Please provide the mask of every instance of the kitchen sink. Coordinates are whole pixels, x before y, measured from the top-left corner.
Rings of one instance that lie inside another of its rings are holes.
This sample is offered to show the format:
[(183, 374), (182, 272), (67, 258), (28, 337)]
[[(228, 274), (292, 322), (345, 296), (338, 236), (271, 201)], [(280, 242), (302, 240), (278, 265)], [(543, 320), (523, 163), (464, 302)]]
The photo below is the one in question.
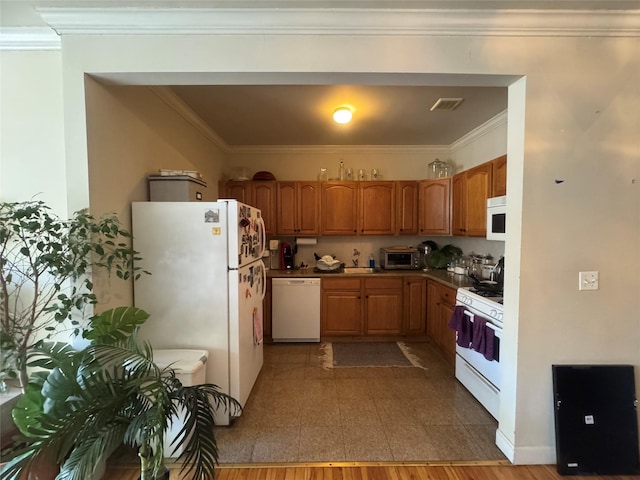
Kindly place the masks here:
[(344, 267), (343, 272), (346, 274), (367, 274), (376, 273), (380, 271), (376, 268), (366, 267)]

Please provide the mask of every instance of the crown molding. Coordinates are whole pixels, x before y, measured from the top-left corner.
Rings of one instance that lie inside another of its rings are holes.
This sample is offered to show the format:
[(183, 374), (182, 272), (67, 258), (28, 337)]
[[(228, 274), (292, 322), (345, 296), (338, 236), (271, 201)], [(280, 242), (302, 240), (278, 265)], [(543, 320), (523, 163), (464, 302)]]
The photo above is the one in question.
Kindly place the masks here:
[(454, 142), (449, 146), (452, 153), (474, 142), (480, 138), (490, 133), (494, 130), (507, 124), (507, 115), (508, 111), (504, 110), (492, 118), (487, 121), (466, 134), (462, 137)]
[(61, 50), (61, 40), (59, 35), (49, 27), (2, 27), (0, 30), (0, 50)]
[(202, 134), (210, 141), (224, 152), (229, 152), (230, 148), (228, 144), (214, 131), (179, 97), (172, 91), (170, 87), (162, 86), (150, 86), (149, 89), (159, 97), (171, 108), (186, 121)]
[(427, 145), (423, 146), (417, 145), (256, 145), (254, 146), (229, 146), (229, 153), (238, 154), (279, 154), (286, 153), (309, 154), (346, 154), (351, 153), (375, 155), (376, 154), (382, 154), (389, 155), (393, 154), (422, 155), (448, 155), (451, 149), (447, 146), (439, 145)]
[(269, 8), (71, 8), (47, 7), (37, 9), (38, 15), (59, 34), (66, 35), (146, 35), (232, 34), (253, 35), (277, 34), (292, 35), (377, 35), (462, 36), (538, 36), (569, 37), (573, 36), (634, 37), (640, 36), (640, 9), (619, 11), (607, 10), (455, 10), (431, 9), (285, 8), (281, 9)]

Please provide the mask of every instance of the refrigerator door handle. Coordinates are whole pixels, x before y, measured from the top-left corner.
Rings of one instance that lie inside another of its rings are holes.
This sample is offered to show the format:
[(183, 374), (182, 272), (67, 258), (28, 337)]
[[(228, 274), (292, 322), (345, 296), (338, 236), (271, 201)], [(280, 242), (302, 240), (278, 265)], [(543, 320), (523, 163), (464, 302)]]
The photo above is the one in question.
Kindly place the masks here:
[(261, 270), (260, 268), (262, 275), (262, 285), (261, 300), (265, 300), (264, 299), (266, 295), (266, 291), (267, 273), (265, 267), (263, 263)]
[(258, 217), (256, 220), (258, 227), (260, 239), (259, 243), (260, 249), (258, 253), (257, 258), (262, 258), (266, 250), (266, 229), (264, 221), (262, 217)]

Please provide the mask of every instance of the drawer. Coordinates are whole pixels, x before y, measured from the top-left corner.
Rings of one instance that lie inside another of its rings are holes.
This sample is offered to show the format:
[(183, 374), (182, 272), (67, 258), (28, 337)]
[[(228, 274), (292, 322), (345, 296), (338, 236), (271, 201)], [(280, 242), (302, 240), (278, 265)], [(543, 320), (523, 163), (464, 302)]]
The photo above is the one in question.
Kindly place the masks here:
[(394, 277), (390, 278), (386, 277), (372, 277), (370, 278), (365, 278), (364, 281), (365, 289), (401, 289), (403, 285), (402, 277)]
[(445, 305), (453, 307), (456, 301), (456, 289), (449, 288), (439, 284), (439, 290), (440, 302)]
[(351, 277), (349, 278), (328, 278), (324, 277), (322, 280), (322, 290), (360, 290), (361, 283), (360, 278)]

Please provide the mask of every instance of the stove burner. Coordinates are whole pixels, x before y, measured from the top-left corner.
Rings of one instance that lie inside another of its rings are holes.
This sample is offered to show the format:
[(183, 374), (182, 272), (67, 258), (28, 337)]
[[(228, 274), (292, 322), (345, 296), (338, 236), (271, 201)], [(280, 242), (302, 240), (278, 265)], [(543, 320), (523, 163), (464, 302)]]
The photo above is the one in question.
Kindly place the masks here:
[(466, 288), (471, 292), (479, 296), (484, 297), (496, 302), (496, 303), (503, 304), (503, 290), (497, 290), (494, 288), (484, 288), (481, 286), (474, 286)]

